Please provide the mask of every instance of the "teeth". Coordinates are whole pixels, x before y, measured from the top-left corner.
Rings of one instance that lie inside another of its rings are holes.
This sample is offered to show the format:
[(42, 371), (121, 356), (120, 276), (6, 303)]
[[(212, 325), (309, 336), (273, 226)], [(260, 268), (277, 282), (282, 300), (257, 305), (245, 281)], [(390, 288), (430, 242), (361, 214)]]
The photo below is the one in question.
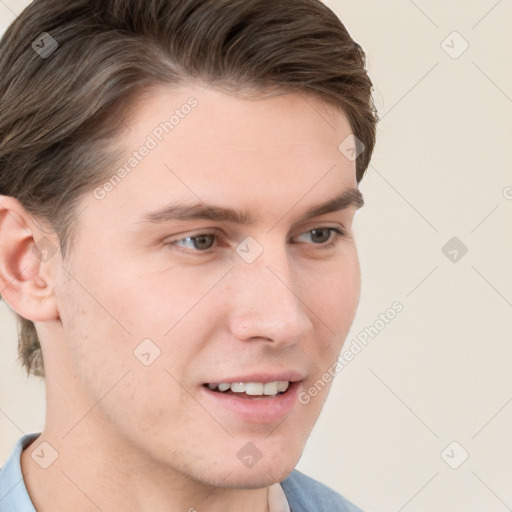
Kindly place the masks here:
[(245, 384), (243, 383), (233, 383), (229, 386), (231, 387), (231, 391), (235, 393), (241, 393), (245, 392)]
[(289, 386), (289, 382), (285, 381), (278, 381), (277, 384), (277, 389), (279, 392), (283, 392), (287, 390)]
[(218, 391), (223, 392), (228, 391), (230, 388), (233, 393), (246, 393), (247, 395), (258, 396), (265, 395), (270, 396), (274, 396), (287, 390), (290, 383), (287, 381), (273, 381), (275, 382), (261, 383), (252, 382), (248, 383), (224, 383), (216, 384), (212, 383), (208, 384), (208, 389), (213, 390), (218, 389)]
[(264, 384), (260, 383), (247, 383), (245, 386), (245, 390), (246, 394), (251, 395), (261, 395), (263, 394)]
[(263, 390), (264, 395), (276, 395), (278, 391), (278, 383), (276, 382), (265, 383)]

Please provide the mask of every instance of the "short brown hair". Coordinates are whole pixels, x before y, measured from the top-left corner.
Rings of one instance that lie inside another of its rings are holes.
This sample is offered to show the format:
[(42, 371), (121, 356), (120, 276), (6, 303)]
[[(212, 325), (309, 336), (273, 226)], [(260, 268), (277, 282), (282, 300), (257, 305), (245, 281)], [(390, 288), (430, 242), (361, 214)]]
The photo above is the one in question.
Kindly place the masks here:
[[(366, 71), (366, 58), (363, 50), (351, 37), (338, 17), (319, 0), (34, 0), (9, 27), (0, 41), (0, 194), (16, 197), (29, 213), (48, 224), (57, 235), (63, 257), (71, 244), (73, 223), (79, 198), (103, 182), (119, 156), (109, 145), (121, 128), (116, 112), (122, 112), (143, 92), (156, 85), (178, 86), (191, 82), (207, 83), (234, 93), (246, 90), (307, 93), (343, 111), (349, 119), (353, 133), (364, 145), (365, 151), (356, 159), (356, 178), (359, 183), (369, 164), (375, 143), (377, 116), (372, 97), (372, 83)], [(41, 349), (34, 323), (16, 314), (19, 327), (19, 356), (28, 374), (45, 376)], [(36, 50), (51, 41), (50, 35), (57, 47), (50, 55), (43, 55)]]

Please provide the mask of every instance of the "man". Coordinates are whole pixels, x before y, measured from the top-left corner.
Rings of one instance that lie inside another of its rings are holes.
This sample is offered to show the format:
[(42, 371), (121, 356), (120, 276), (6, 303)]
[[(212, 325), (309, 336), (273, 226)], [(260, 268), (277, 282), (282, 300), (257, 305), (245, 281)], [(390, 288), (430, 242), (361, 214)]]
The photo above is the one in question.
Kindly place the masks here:
[(329, 512), (361, 510), (335, 491), (294, 469), (327, 397), (337, 360), (357, 309), (361, 277), (351, 222), (364, 201), (357, 187), (374, 151), (376, 118), (363, 53), (331, 10), (316, 0), (149, 0), (35, 0), (8, 29), (0, 44), (0, 102), (0, 291), (20, 322), (19, 353), (28, 372), (46, 378), (47, 410), (44, 432), (22, 436), (0, 473), (0, 512), (74, 510), (176, 511)]

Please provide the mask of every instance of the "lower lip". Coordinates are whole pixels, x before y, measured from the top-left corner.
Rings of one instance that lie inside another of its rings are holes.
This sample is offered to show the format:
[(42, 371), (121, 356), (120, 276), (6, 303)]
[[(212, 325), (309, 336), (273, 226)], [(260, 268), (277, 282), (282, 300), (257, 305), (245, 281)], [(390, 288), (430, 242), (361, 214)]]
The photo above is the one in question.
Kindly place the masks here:
[(212, 403), (214, 407), (213, 411), (217, 411), (220, 408), (239, 417), (242, 421), (261, 424), (274, 422), (282, 420), (291, 412), (297, 401), (297, 397), (301, 387), (301, 382), (292, 382), (289, 386), (286, 392), (280, 395), (274, 396), (265, 396), (254, 398), (244, 398), (235, 394), (226, 394), (219, 392), (213, 391), (204, 386), (201, 386), (201, 391), (208, 402)]

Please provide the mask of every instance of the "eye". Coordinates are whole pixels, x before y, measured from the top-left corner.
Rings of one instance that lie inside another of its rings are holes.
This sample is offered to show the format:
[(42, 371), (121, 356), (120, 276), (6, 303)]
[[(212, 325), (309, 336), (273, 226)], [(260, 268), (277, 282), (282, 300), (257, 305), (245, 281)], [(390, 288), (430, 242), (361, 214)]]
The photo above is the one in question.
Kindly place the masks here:
[[(174, 246), (179, 250), (186, 253), (200, 253), (207, 254), (213, 251), (213, 246), (220, 244), (214, 242), (220, 238), (216, 233), (204, 233), (199, 233), (199, 234), (168, 242), (166, 245)], [(328, 249), (333, 247), (342, 238), (346, 237), (346, 232), (342, 229), (331, 227), (319, 227), (303, 233), (298, 237), (308, 236), (319, 249)]]
[[(319, 227), (304, 233), (299, 236), (311, 236), (312, 240), (316, 240), (318, 242), (313, 245), (319, 245), (323, 248), (329, 248), (335, 245), (340, 238), (346, 236), (346, 232), (338, 228), (328, 227)], [(325, 243), (331, 239), (331, 243)]]
[(215, 239), (216, 235), (212, 233), (202, 233), (197, 235), (196, 235), (171, 242), (170, 243), (179, 247), (181, 247), (179, 244), (183, 242), (191, 241), (192, 248), (200, 252), (209, 252), (212, 246), (212, 243)]

